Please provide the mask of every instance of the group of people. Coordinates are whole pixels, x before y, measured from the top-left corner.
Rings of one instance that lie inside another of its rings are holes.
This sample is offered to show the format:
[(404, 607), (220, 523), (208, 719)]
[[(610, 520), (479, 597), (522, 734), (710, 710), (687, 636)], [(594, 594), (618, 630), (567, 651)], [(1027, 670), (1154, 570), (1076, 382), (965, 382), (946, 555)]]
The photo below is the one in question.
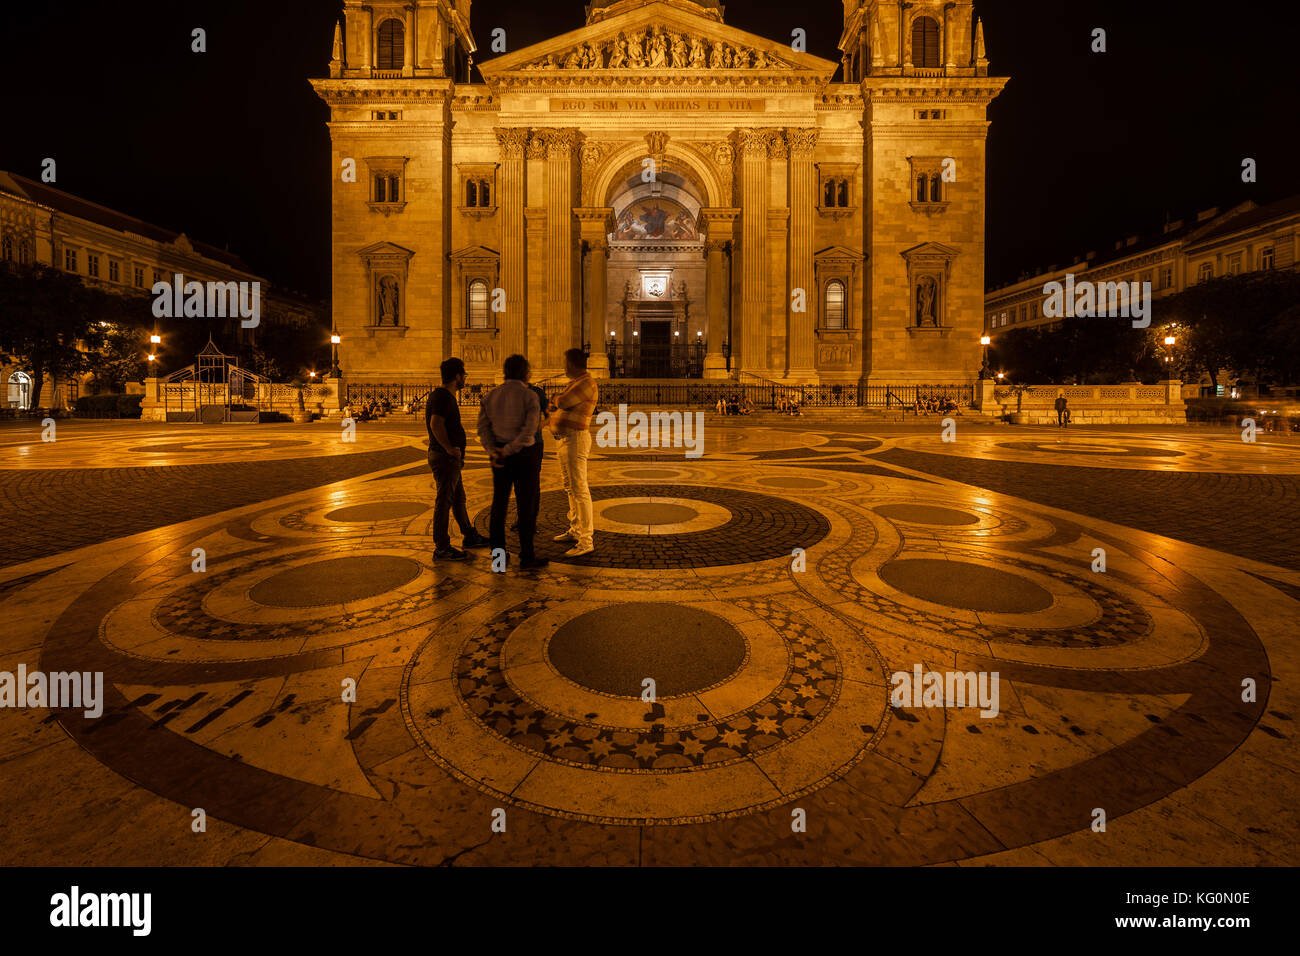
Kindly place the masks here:
[(918, 393), (914, 401), (914, 410), (916, 414), (946, 414), (957, 410), (958, 405), (952, 398), (946, 395), (940, 396), (933, 395), (925, 396)]
[(386, 397), (378, 400), (372, 399), (354, 406), (349, 402), (342, 410), (343, 417), (362, 422), (369, 421), (390, 413), (392, 409), (391, 402)]
[(741, 398), (734, 395), (726, 397), (719, 397), (714, 410), (723, 415), (750, 415), (756, 410), (752, 401), (747, 397)]
[(783, 414), (796, 415), (800, 415), (801, 411), (799, 403), (793, 398), (785, 395), (781, 395), (777, 397), (776, 405), (777, 411)]
[[(503, 364), (504, 382), (487, 393), (481, 401), (477, 420), (477, 437), (490, 461), (493, 478), (493, 494), (487, 539), (478, 533), (468, 515), (462, 477), (468, 441), (457, 398), (468, 378), (463, 360), (451, 357), (441, 364), (442, 385), (429, 394), (425, 414), (429, 438), (428, 462), (437, 484), (433, 532), (436, 560), (465, 560), (465, 549), (485, 548), (506, 550), (506, 516), (512, 491), (516, 501), (520, 570), (530, 570), (547, 566), (549, 559), (536, 557), (534, 542), (539, 507), (544, 435), (548, 430), (556, 441), (556, 457), (568, 503), (568, 529), (553, 540), (571, 545), (565, 557), (579, 557), (595, 551), (593, 506), (586, 474), (592, 440), (589, 425), (598, 398), (597, 385), (587, 370), (587, 355), (576, 347), (563, 354), (568, 385), (552, 400), (540, 387), (530, 384), (531, 368), (524, 355), (510, 355)], [(448, 525), (453, 514), (464, 538), (459, 548), (452, 545)]]

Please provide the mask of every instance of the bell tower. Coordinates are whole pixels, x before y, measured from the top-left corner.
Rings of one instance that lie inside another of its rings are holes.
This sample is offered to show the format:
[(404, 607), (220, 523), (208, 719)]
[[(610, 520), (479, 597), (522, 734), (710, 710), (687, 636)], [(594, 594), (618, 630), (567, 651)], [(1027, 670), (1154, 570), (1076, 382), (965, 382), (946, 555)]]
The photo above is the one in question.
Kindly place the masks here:
[(982, 29), (974, 13), (973, 0), (844, 0), (844, 27), (839, 46), (842, 53), (843, 82), (860, 82), (870, 76), (987, 76), (987, 61), (984, 57)]
[(337, 28), (331, 62), (331, 76), (351, 79), (437, 77), (469, 82), (476, 47), (469, 26), (471, 0), (416, 0), (408, 2), (345, 0), (342, 29)]

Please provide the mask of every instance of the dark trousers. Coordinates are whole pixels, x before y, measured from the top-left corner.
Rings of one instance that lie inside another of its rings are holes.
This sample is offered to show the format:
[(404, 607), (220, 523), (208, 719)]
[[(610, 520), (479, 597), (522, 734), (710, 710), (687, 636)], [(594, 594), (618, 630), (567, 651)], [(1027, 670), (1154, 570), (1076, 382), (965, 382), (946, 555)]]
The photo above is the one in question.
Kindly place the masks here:
[(447, 454), (440, 447), (430, 448), (428, 459), (436, 484), (436, 491), (433, 536), (435, 548), (442, 549), (450, 547), (449, 526), (449, 515), (454, 512), (457, 523), (463, 535), (471, 538), (475, 532), (466, 508), (466, 500), (462, 479), (463, 461)]
[(540, 490), (539, 483), (540, 473), (527, 449), (505, 458), (501, 467), (493, 469), (493, 501), (491, 506), (489, 544), (492, 550), (505, 549), (506, 517), (511, 491), (515, 494), (520, 545), (519, 557), (523, 561), (530, 561), (535, 557), (534, 540)]
[(1066, 409), (1057, 409), (1058, 419), (1058, 426), (1063, 426), (1067, 424), (1068, 420), (1068, 413)]
[(523, 450), (522, 454), (528, 456), (534, 476), (535, 486), (537, 492), (534, 496), (535, 506), (533, 512), (535, 521), (540, 509), (540, 481), (544, 460), (544, 445), (542, 441), (535, 441), (534, 445)]

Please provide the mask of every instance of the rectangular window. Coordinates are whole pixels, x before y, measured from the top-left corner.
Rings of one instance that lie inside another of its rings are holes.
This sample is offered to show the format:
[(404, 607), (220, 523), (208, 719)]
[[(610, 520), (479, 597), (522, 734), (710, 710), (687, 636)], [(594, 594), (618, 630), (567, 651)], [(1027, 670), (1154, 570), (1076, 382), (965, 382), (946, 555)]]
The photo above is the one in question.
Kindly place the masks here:
[(1213, 278), (1214, 274), (1213, 264), (1209, 262), (1205, 262), (1200, 265), (1198, 273), (1198, 281), (1203, 282), (1207, 281)]
[(1274, 268), (1274, 260), (1275, 258), (1273, 246), (1267, 246), (1262, 249), (1260, 253), (1260, 261), (1259, 268), (1262, 270), (1270, 270)]
[(76, 250), (65, 248), (65, 270), (71, 272), (77, 272), (77, 255)]
[(88, 253), (87, 261), (88, 275), (92, 277), (98, 277), (100, 272), (99, 267), (99, 256), (97, 255)]
[(1162, 267), (1160, 274), (1160, 289), (1167, 289), (1172, 288), (1173, 284), (1173, 271), (1172, 267)]
[(160, 282), (163, 281), (161, 273), (156, 269), (152, 271), (153, 284), (155, 285)]
[(110, 260), (109, 267), (109, 281), (116, 282), (120, 281), (120, 267), (118, 262), (114, 260)]
[(140, 266), (133, 266), (133, 283), (135, 287), (140, 288), (144, 287), (144, 269)]
[(383, 203), (387, 201), (386, 194), (386, 186), (387, 178), (381, 175), (375, 177), (374, 184), (374, 202), (379, 203)]
[(1236, 275), (1241, 272), (1242, 258), (1242, 253), (1236, 253), (1229, 256), (1227, 271), (1227, 275)]

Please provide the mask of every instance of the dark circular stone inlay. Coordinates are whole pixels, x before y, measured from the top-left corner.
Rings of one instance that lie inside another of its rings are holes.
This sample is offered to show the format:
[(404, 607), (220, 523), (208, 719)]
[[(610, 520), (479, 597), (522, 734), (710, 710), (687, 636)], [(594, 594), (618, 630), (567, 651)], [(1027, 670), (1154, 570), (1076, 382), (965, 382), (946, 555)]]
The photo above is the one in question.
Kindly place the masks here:
[(209, 452), (241, 452), (255, 454), (272, 449), (305, 446), (309, 444), (308, 440), (292, 439), (254, 439), (242, 440), (234, 438), (214, 439), (217, 447), (208, 447), (204, 439), (197, 439), (186, 442), (173, 442), (129, 448), (129, 452), (143, 454), (201, 454)]
[(341, 604), (366, 599), (401, 586), (415, 579), (421, 573), (421, 566), (409, 558), (385, 555), (372, 555), (336, 558), (291, 568), (266, 578), (251, 589), (250, 596), (253, 601), (264, 606), (296, 608)]
[(698, 517), (698, 512), (688, 507), (669, 503), (648, 502), (617, 505), (603, 511), (602, 516), (609, 520), (628, 524), (641, 525), (676, 524), (686, 522)]
[(1123, 457), (1146, 458), (1180, 457), (1185, 454), (1181, 451), (1167, 448), (1135, 447), (1116, 445), (1112, 447), (1078, 446), (1065, 442), (1058, 444), (1050, 444), (1028, 441), (999, 443), (999, 447), (1022, 451), (1082, 455), (1105, 455)]
[(819, 479), (803, 477), (767, 477), (760, 479), (759, 483), (763, 486), (792, 489), (819, 489), (827, 487), (827, 482)]
[(554, 668), (567, 678), (587, 688), (612, 695), (640, 699), (645, 677), (654, 679), (657, 697), (666, 697), (691, 693), (713, 685), (735, 673), (745, 659), (746, 641), (730, 623), (710, 613), (680, 605), (640, 602), (594, 609), (564, 624), (551, 636), (546, 654)]
[(1052, 594), (1037, 584), (1012, 573), (969, 563), (936, 559), (901, 559), (886, 563), (878, 572), (881, 579), (896, 589), (923, 600), (962, 609), (1003, 613), (1029, 613), (1044, 610), (1053, 604)]
[(935, 525), (945, 525), (952, 526), (978, 524), (980, 517), (962, 511), (937, 506), (906, 504), (891, 504), (878, 506), (872, 510), (884, 517), (905, 522)]
[(671, 479), (681, 477), (681, 471), (674, 469), (662, 469), (646, 468), (642, 469), (630, 470), (626, 473), (628, 477), (639, 479)]
[(324, 516), (328, 520), (345, 523), (361, 523), (376, 522), (411, 517), (427, 510), (429, 505), (420, 501), (397, 501), (375, 502), (350, 506), (335, 510)]

